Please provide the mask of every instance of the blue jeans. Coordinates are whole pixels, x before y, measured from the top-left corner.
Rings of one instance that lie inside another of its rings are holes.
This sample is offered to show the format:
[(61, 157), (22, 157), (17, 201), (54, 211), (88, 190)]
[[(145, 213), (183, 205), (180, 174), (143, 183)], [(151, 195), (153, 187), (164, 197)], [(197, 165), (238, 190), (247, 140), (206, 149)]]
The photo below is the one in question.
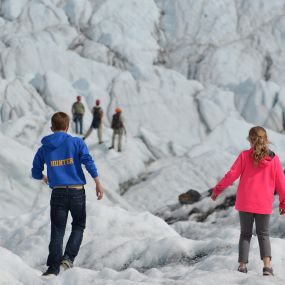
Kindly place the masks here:
[(73, 118), (75, 125), (75, 131), (77, 135), (80, 131), (80, 134), (83, 134), (83, 115), (81, 114), (75, 114), (74, 113)]
[[(47, 261), (47, 266), (51, 266), (57, 271), (59, 271), (60, 263), (62, 259), (69, 259), (73, 262), (77, 255), (81, 244), (86, 223), (86, 201), (85, 190), (73, 189), (72, 188), (66, 189), (56, 188), (58, 189), (53, 189), (51, 197), (50, 206), (51, 230), (51, 238), (49, 246), (49, 255)], [(71, 213), (72, 219), (72, 230), (65, 249), (64, 255), (62, 255), (63, 249), (63, 241), (69, 210)]]

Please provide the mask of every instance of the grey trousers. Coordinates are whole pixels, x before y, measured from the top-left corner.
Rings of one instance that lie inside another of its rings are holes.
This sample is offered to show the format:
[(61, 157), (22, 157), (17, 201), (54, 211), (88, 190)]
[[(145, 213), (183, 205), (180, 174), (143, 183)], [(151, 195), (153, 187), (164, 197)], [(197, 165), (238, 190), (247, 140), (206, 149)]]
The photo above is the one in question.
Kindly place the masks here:
[(239, 212), (240, 222), (240, 226), (241, 230), (239, 244), (239, 262), (247, 263), (248, 261), (250, 242), (252, 235), (252, 231), (254, 220), (256, 225), (256, 233), (258, 238), (261, 260), (264, 257), (271, 257), (271, 247), (269, 237), (269, 226), (270, 214), (258, 214), (246, 212)]
[[(101, 123), (97, 129), (97, 134), (99, 142), (100, 143), (104, 142), (102, 140), (102, 125)], [(91, 125), (87, 132), (84, 136), (84, 140), (85, 139), (90, 135), (93, 130), (93, 126)]]
[(117, 134), (118, 136), (118, 151), (121, 151), (122, 149), (122, 139), (124, 131), (124, 129), (122, 128), (118, 129), (113, 129), (112, 142), (112, 147), (115, 147), (115, 138)]

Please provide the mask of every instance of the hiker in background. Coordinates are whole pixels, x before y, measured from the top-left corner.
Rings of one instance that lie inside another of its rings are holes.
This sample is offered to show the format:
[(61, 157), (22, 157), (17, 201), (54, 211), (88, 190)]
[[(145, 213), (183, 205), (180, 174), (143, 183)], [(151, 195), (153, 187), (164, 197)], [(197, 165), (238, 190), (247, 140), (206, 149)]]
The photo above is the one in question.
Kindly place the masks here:
[(97, 129), (97, 133), (99, 144), (103, 143), (102, 138), (102, 125), (103, 111), (100, 105), (100, 101), (98, 98), (96, 101), (96, 106), (93, 107), (92, 111), (93, 115), (93, 119), (90, 127), (85, 135), (84, 134), (83, 140), (84, 140), (90, 135), (93, 130), (93, 129)]
[(115, 145), (115, 138), (117, 134), (118, 136), (118, 151), (121, 152), (122, 150), (122, 138), (124, 133), (124, 131), (126, 135), (126, 130), (124, 124), (122, 115), (122, 111), (120, 108), (116, 108), (115, 110), (115, 114), (113, 116), (112, 120), (111, 127), (113, 130), (112, 140), (112, 144), (109, 148), (109, 149), (113, 149)]
[(83, 118), (85, 111), (84, 105), (82, 104), (81, 100), (81, 96), (77, 96), (77, 100), (72, 106), (72, 110), (73, 120), (75, 124), (75, 133), (78, 134), (83, 134)]
[(283, 170), (278, 156), (268, 148), (269, 141), (268, 140), (266, 130), (261, 127), (257, 126), (250, 129), (248, 139), (250, 145), (250, 149), (241, 152), (232, 166), (230, 170), (218, 184), (214, 187), (211, 198), (215, 201), (219, 194), (236, 180), (240, 177), (236, 197), (235, 207), (239, 212), (240, 223), (239, 256), (239, 263), (238, 272), (247, 273), (247, 267), (250, 243), (252, 232), (253, 223), (255, 222), (260, 251), (260, 256), (264, 264), (263, 271), (263, 275), (273, 275), (273, 270), (271, 264), (271, 247), (269, 237), (269, 226), (270, 216), (272, 212), (272, 204), (274, 200), (274, 193), (276, 188), (279, 198), (279, 214), (285, 215), (285, 180)]

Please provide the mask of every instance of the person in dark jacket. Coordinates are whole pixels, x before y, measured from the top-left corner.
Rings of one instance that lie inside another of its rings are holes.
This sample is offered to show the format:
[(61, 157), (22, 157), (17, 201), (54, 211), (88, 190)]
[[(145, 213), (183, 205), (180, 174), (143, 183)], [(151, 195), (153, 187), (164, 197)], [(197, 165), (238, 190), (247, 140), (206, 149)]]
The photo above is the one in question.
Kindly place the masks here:
[(108, 148), (112, 150), (115, 146), (115, 139), (117, 135), (118, 137), (118, 151), (121, 152), (122, 150), (122, 139), (124, 132), (126, 135), (126, 131), (122, 114), (122, 110), (121, 109), (117, 107), (115, 110), (115, 113), (112, 118), (111, 128), (113, 129), (112, 141), (112, 145)]
[[(48, 269), (43, 274), (44, 276), (51, 275), (56, 275), (59, 273), (61, 264), (65, 269), (72, 267), (74, 260), (78, 253), (82, 241), (86, 220), (86, 199), (84, 187), (86, 180), (82, 168), (83, 163), (87, 170), (94, 180), (96, 185), (96, 193), (99, 201), (103, 196), (103, 188), (101, 185), (95, 163), (90, 155), (87, 147), (83, 140), (77, 137), (73, 137), (67, 133), (69, 126), (69, 119), (68, 115), (62, 112), (56, 112), (51, 119), (51, 128), (53, 134), (46, 136), (42, 139), (42, 145), (37, 151), (33, 161), (33, 166), (31, 171), (33, 179), (43, 180), (52, 190), (50, 205), (51, 231), (51, 237), (47, 262)], [(63, 255), (63, 240), (69, 211), (71, 212), (72, 220), (72, 229)], [(43, 174), (45, 164), (47, 168), (47, 176)]]
[(77, 96), (77, 100), (72, 106), (72, 110), (73, 120), (75, 124), (75, 133), (78, 134), (83, 134), (83, 117), (85, 112), (85, 108), (81, 101), (81, 96)]
[(103, 143), (102, 136), (102, 125), (103, 111), (100, 105), (100, 101), (98, 98), (96, 101), (96, 105), (94, 106), (92, 110), (93, 118), (91, 125), (86, 134), (84, 135), (83, 140), (84, 140), (90, 135), (93, 130), (93, 129), (97, 129), (97, 133), (99, 144)]

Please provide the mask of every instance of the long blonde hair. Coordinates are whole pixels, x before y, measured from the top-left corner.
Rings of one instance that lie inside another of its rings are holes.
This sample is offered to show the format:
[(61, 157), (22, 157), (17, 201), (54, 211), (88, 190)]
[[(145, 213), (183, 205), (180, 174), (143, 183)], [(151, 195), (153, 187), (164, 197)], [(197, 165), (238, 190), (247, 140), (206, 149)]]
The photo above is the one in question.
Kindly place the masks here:
[(253, 150), (253, 160), (255, 165), (257, 165), (265, 156), (269, 154), (269, 150), (268, 146), (269, 142), (267, 136), (266, 130), (262, 127), (258, 126), (254, 126), (256, 127), (251, 128), (249, 132), (248, 139), (252, 146)]

